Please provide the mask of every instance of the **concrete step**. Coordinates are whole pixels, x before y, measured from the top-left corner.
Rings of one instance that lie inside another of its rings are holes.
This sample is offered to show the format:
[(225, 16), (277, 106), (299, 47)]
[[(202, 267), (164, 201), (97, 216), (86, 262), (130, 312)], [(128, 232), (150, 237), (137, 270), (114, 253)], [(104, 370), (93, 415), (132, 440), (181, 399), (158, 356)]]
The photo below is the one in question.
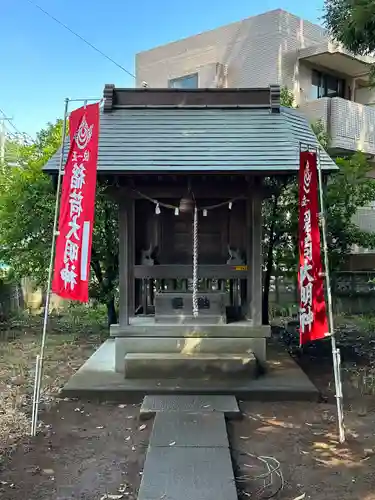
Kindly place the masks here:
[(195, 337), (218, 338), (261, 338), (270, 337), (271, 330), (269, 325), (253, 326), (252, 320), (247, 320), (225, 324), (206, 324), (200, 325), (168, 324), (156, 323), (154, 317), (141, 317), (131, 318), (129, 325), (111, 325), (110, 332), (111, 337), (145, 337), (152, 338), (157, 337), (186, 338)]
[(193, 447), (200, 447), (229, 448), (226, 425), (224, 414), (219, 412), (193, 413), (172, 411), (168, 412), (159, 412), (156, 414), (149, 443), (149, 447), (166, 447), (171, 446), (188, 448)]
[(115, 355), (116, 356), (115, 363), (116, 372), (123, 373), (125, 355), (131, 353), (173, 353), (190, 354), (208, 353), (223, 354), (239, 354), (242, 356), (249, 354), (254, 354), (260, 364), (265, 364), (266, 360), (266, 338), (231, 338), (181, 337), (177, 338), (169, 337), (157, 337), (153, 338), (152, 337), (123, 337), (115, 339), (116, 350)]
[(193, 414), (205, 414), (209, 413), (222, 414), (229, 419), (241, 418), (241, 413), (236, 398), (232, 395), (201, 395), (193, 395), (189, 394), (179, 395), (167, 395), (148, 395), (144, 397), (140, 411), (140, 418), (145, 420), (153, 417), (160, 413), (167, 414), (176, 413), (180, 414), (184, 413)]
[(174, 378), (181, 376), (192, 379), (199, 379), (212, 376), (255, 378), (258, 374), (259, 369), (257, 361), (253, 353), (248, 353), (243, 355), (239, 354), (197, 353), (192, 354), (172, 353), (128, 353), (125, 357), (125, 378), (131, 379)]
[[(288, 353), (282, 344), (275, 340), (271, 341), (268, 347), (269, 362), (265, 374), (257, 378), (207, 377), (203, 379), (187, 379), (182, 372), (175, 378), (157, 378), (125, 379), (123, 371), (117, 374), (114, 367), (115, 353), (115, 344), (114, 339), (108, 339), (99, 348), (68, 381), (61, 391), (60, 397), (77, 398), (92, 400), (113, 401), (121, 403), (138, 403), (146, 396), (157, 396), (166, 395), (170, 397), (191, 395), (196, 397), (203, 395), (208, 398), (219, 396), (233, 395), (243, 400), (262, 401), (310, 401), (317, 402), (320, 397), (319, 392), (307, 376)], [(204, 407), (215, 404), (210, 401), (202, 403)], [(216, 407), (216, 411), (225, 411), (220, 407)], [(195, 407), (189, 406), (190, 411), (195, 411)], [(164, 409), (160, 407), (154, 410)]]

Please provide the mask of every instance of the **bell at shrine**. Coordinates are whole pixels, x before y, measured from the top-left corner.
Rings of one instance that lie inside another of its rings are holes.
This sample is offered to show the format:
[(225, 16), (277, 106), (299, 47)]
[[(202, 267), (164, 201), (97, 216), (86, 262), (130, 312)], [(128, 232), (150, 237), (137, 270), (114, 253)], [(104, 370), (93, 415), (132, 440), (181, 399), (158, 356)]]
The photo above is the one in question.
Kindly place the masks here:
[(190, 191), (189, 192), (189, 193), (180, 200), (179, 209), (180, 213), (185, 213), (192, 212), (195, 205), (195, 202), (193, 197)]

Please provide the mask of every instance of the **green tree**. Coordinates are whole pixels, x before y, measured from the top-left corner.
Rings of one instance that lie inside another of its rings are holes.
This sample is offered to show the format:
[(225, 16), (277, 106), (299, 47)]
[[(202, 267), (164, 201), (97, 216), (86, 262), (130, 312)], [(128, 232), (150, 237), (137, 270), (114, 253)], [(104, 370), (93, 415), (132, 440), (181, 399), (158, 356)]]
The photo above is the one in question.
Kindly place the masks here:
[[(375, 181), (368, 175), (372, 168), (363, 153), (357, 153), (350, 158), (339, 158), (335, 160), (340, 169), (328, 177), (325, 189), (325, 201), (328, 247), (331, 271), (338, 270), (351, 250), (352, 245), (356, 244), (362, 247), (375, 247), (375, 235), (360, 230), (352, 220), (357, 211), (358, 207), (365, 206), (375, 199)], [(296, 174), (291, 176), (265, 178), (265, 184), (268, 194), (263, 206), (264, 231), (263, 235), (264, 279), (262, 310), (263, 322), (268, 324), (269, 302), (269, 294), (272, 276), (283, 276), (295, 279), (297, 285), (298, 239), (298, 182)], [(329, 140), (322, 121), (311, 125), (318, 140), (325, 149), (329, 146)], [(293, 104), (292, 92), (285, 88), (282, 93), (282, 104), (289, 107)]]
[[(353, 245), (370, 248), (375, 248), (375, 234), (363, 231), (354, 223), (353, 218), (359, 208), (367, 205), (375, 199), (375, 180), (368, 175), (372, 169), (364, 154), (359, 152), (348, 158), (337, 158), (335, 163), (339, 166), (339, 170), (328, 177), (324, 195), (327, 230), (327, 238), (330, 266), (330, 271), (338, 271), (351, 251)], [(285, 178), (284, 183), (274, 179), (268, 179), (268, 185), (271, 189), (263, 208), (264, 220), (264, 271), (265, 269), (263, 300), (263, 322), (268, 323), (269, 293), (272, 276), (280, 275), (297, 278), (298, 246), (298, 182), (295, 175), (294, 178)]]
[[(294, 250), (297, 236), (293, 234), (291, 215), (286, 218), (285, 213), (293, 214), (295, 208), (296, 194), (296, 175), (290, 175), (288, 176), (278, 176), (268, 177), (264, 179), (265, 188), (268, 194), (265, 199), (263, 205), (263, 257), (264, 278), (263, 285), (263, 290), (262, 311), (263, 323), (268, 324), (269, 304), (269, 296), (272, 276), (276, 276), (289, 274), (290, 268), (293, 267)], [(281, 87), (280, 101), (282, 106), (293, 108), (295, 107), (295, 101), (293, 92), (286, 87)]]
[[(50, 177), (42, 172), (42, 167), (60, 147), (62, 122), (57, 120), (56, 124), (50, 124), (38, 134), (34, 145), (19, 147), (18, 158), (19, 166), (6, 165), (0, 175), (0, 261), (9, 265), (14, 276), (18, 278), (28, 276), (43, 286), (47, 279), (55, 202), (55, 189)], [(118, 212), (116, 204), (105, 194), (106, 184), (101, 182), (97, 188), (91, 267), (90, 296), (107, 305), (109, 324), (116, 323), (117, 319), (115, 304), (115, 298), (118, 282)]]
[(289, 88), (285, 86), (280, 89), (280, 99), (281, 105), (285, 107), (294, 108), (295, 106), (295, 102), (294, 95), (292, 91), (288, 89)]
[(286, 274), (290, 269), (291, 265), (289, 261), (293, 253), (293, 242), (290, 216), (285, 216), (292, 213), (295, 200), (293, 189), (295, 185), (294, 176), (286, 176), (282, 177), (267, 177), (264, 182), (268, 194), (262, 206), (263, 212), (263, 259), (264, 275), (263, 290), (262, 311), (263, 323), (268, 324), (269, 302), (269, 295), (272, 276), (277, 276), (281, 274)]
[(367, 206), (375, 200), (375, 180), (369, 176), (373, 168), (363, 153), (358, 152), (347, 158), (335, 158), (339, 170), (329, 176), (325, 192), (328, 249), (329, 253), (330, 265), (333, 271), (338, 270), (350, 252), (353, 245), (370, 248), (375, 248), (375, 233), (363, 231), (352, 221), (359, 207)]
[(374, 0), (326, 0), (324, 8), (324, 21), (326, 26), (334, 39), (343, 44), (347, 49), (355, 54), (362, 55), (367, 55), (372, 54), (375, 50), (375, 4)]

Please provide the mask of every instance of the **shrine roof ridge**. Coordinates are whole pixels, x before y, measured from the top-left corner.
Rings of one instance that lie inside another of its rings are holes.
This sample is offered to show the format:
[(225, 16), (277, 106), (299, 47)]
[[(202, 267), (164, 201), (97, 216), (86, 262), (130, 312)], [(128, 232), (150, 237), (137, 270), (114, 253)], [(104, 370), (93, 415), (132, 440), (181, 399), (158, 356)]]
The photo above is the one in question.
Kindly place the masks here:
[(267, 87), (259, 88), (208, 88), (186, 89), (164, 88), (117, 88), (112, 84), (106, 84), (103, 92), (104, 104), (103, 111), (108, 112), (124, 108), (244, 108), (268, 109), (274, 113), (280, 113), (280, 86), (271, 84)]

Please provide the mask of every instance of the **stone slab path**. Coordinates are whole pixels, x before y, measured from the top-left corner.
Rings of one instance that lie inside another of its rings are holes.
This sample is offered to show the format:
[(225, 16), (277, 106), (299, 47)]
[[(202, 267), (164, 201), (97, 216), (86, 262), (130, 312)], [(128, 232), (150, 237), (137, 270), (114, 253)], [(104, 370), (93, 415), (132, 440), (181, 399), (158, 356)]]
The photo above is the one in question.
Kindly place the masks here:
[(225, 420), (222, 413), (179, 413), (175, 412), (171, 413), (163, 412), (156, 415), (150, 441), (150, 446), (166, 447), (170, 446), (193, 447), (228, 447), (228, 442)]
[(142, 479), (137, 500), (226, 500), (238, 500), (225, 421), (225, 412), (235, 417), (240, 413), (235, 396), (153, 396), (145, 397), (142, 407), (145, 415), (156, 414), (146, 458)]

